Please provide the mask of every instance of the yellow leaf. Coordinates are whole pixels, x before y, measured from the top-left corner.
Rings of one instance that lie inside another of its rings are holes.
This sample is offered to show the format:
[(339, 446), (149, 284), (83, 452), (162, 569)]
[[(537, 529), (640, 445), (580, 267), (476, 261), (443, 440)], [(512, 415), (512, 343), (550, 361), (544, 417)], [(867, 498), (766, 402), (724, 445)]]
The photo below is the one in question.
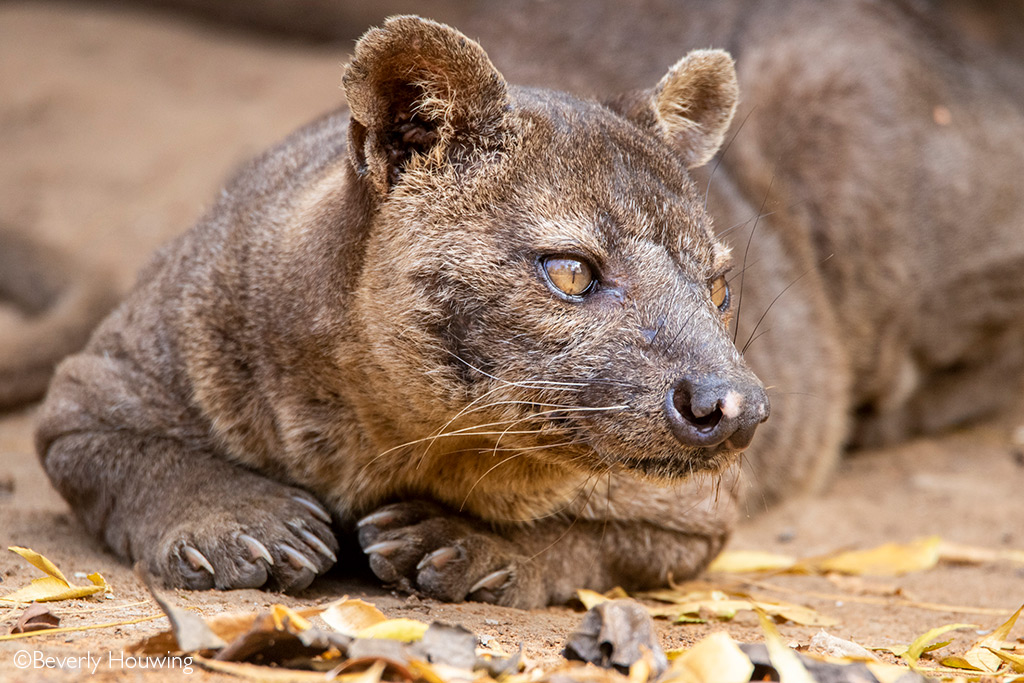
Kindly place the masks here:
[(1002, 649), (1005, 641), (1024, 608), (1023, 604), (1008, 620), (992, 632), (980, 640), (964, 655), (964, 659), (979, 670), (991, 673), (997, 672), (1002, 663), (1002, 659), (991, 651)]
[(675, 658), (666, 679), (689, 681), (697, 683), (745, 683), (749, 681), (754, 669), (753, 664), (726, 632), (721, 631), (712, 634)]
[(944, 541), (939, 546), (940, 559), (945, 562), (964, 564), (978, 564), (1002, 562), (1009, 562), (1017, 564), (1024, 564), (1024, 550), (1002, 549), (994, 549), (957, 544)]
[(60, 570), (48, 559), (36, 552), (27, 548), (12, 546), (9, 550), (19, 555), (35, 567), (48, 575), (34, 580), (30, 584), (14, 592), (1, 597), (0, 600), (15, 602), (42, 602), (75, 599), (106, 592), (109, 588), (102, 576), (98, 572), (87, 576), (93, 585), (87, 586), (77, 586), (70, 584)]
[(997, 657), (1008, 664), (1015, 673), (1024, 673), (1024, 656), (1020, 655), (1012, 654), (993, 648), (987, 648)]
[(628, 676), (628, 683), (646, 683), (651, 676), (652, 668), (649, 652), (645, 650), (645, 655), (637, 660), (629, 667)]
[(49, 560), (40, 554), (30, 549), (16, 546), (10, 546), (8, 550), (18, 554), (31, 564), (47, 575), (55, 577), (65, 584), (70, 585), (61, 571)]
[(378, 623), (388, 620), (374, 605), (358, 599), (342, 599), (331, 604), (322, 612), (321, 617), (327, 624), (342, 634), (354, 637), (362, 631)]
[(738, 611), (752, 609), (751, 601), (740, 599), (731, 599), (723, 597), (698, 600), (678, 605), (674, 610), (681, 615), (705, 616), (721, 619), (732, 619)]
[(708, 615), (716, 618), (725, 619), (732, 619), (739, 610), (762, 610), (768, 614), (797, 624), (809, 626), (831, 626), (837, 624), (837, 620), (821, 614), (810, 608), (792, 604), (763, 602), (738, 599), (728, 599), (724, 600), (711, 600), (681, 605), (681, 614), (686, 615)]
[(693, 621), (687, 617), (696, 616), (732, 619), (738, 611), (760, 609), (773, 616), (799, 624), (811, 626), (830, 626), (838, 623), (835, 619), (823, 615), (808, 607), (784, 602), (754, 600), (745, 595), (739, 596), (732, 596), (720, 590), (699, 590), (686, 593), (679, 591), (660, 591), (656, 593), (645, 593), (644, 596), (671, 603), (671, 606), (648, 607), (649, 612), (656, 617), (670, 617), (678, 621)]
[(409, 661), (408, 666), (410, 670), (426, 683), (447, 683), (435, 670), (429, 663), (419, 660), (414, 660)]
[(961, 624), (957, 623), (943, 626), (931, 629), (915, 639), (907, 648), (906, 652), (902, 656), (912, 667), (916, 665), (917, 661), (924, 652), (933, 650), (945, 645), (948, 641), (941, 645), (931, 646), (932, 642), (939, 636), (950, 631), (966, 628), (977, 628), (977, 626), (972, 624)]
[(759, 602), (753, 603), (770, 615), (801, 625), (812, 626), (832, 626), (840, 623), (836, 619), (823, 615), (808, 607), (789, 603), (765, 602)]
[(713, 572), (743, 573), (770, 571), (778, 571), (788, 569), (796, 565), (796, 560), (791, 556), (773, 553), (757, 551), (746, 551), (739, 550), (722, 552), (709, 566), (706, 571)]
[(271, 614), (275, 630), (296, 633), (307, 630), (312, 627), (312, 623), (293, 610), (281, 604), (274, 604), (271, 608)]
[(790, 648), (784, 643), (780, 634), (775, 625), (764, 611), (759, 609), (757, 613), (761, 627), (765, 634), (766, 644), (770, 661), (779, 674), (780, 680), (786, 683), (815, 683), (813, 679), (795, 651)]
[(940, 537), (929, 537), (906, 544), (889, 543), (869, 550), (845, 552), (835, 556), (822, 559), (812, 565), (823, 572), (837, 572), (846, 574), (899, 575), (928, 569), (936, 565), (939, 559), (939, 549), (941, 542)]
[(905, 667), (896, 665), (879, 662), (865, 662), (865, 665), (880, 683), (896, 683), (909, 673)]
[(595, 606), (609, 600), (609, 598), (602, 594), (588, 589), (579, 589), (577, 592), (577, 596), (583, 605), (585, 609), (589, 610)]
[[(942, 666), (954, 669), (963, 669), (965, 670), (981, 672), (982, 670), (969, 662), (961, 656), (949, 656), (941, 659), (940, 663)], [(948, 640), (947, 642), (942, 645), (948, 644)]]
[(408, 643), (421, 639), (428, 627), (426, 623), (407, 618), (398, 618), (377, 623), (358, 632), (357, 637), (362, 638), (374, 638), (394, 640)]

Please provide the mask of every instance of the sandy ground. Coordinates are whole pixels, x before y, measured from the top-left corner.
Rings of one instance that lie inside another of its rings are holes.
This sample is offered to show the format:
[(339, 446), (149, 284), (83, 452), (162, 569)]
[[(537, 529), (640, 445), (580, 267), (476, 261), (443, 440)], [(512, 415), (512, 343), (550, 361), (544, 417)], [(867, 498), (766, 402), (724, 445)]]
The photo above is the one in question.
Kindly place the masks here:
[[(303, 47), (226, 34), (161, 18), (45, 3), (0, 5), (0, 220), (21, 226), (95, 264), (112, 269), (125, 288), (153, 248), (192, 223), (232, 167), (313, 116), (343, 102), (339, 87), (344, 49)], [(734, 538), (732, 548), (773, 550), (807, 557), (847, 547), (867, 547), (936, 534), (950, 541), (998, 549), (1024, 549), (1024, 456), (1010, 438), (1024, 411), (1018, 417), (933, 439), (849, 458), (827, 492), (751, 517)], [(841, 584), (820, 577), (780, 576), (750, 590), (768, 597), (806, 604), (840, 620), (829, 632), (868, 646), (905, 644), (928, 628), (964, 620), (990, 630), (1024, 602), (1024, 568), (1004, 561), (975, 565), (942, 564), (927, 572)], [(0, 546), (29, 546), (53, 559), (68, 575), (100, 571), (115, 590), (111, 599), (66, 602), (53, 607), (67, 626), (120, 621), (159, 613), (133, 574), (88, 538), (48, 483), (32, 452), (32, 410), (0, 418)], [(532, 660), (552, 663), (581, 614), (567, 607), (528, 612), (472, 604), (454, 606), (412, 599), (345, 578), (342, 566), (301, 594), (290, 598), (251, 590), (226, 593), (174, 593), (174, 602), (205, 613), (258, 610), (278, 601), (291, 605), (321, 604), (349, 592), (370, 598), (389, 614), (460, 623), (512, 650), (521, 642)], [(96, 680), (164, 680), (168, 671), (141, 671), (117, 665), (116, 655), (131, 644), (166, 627), (164, 619), (131, 625), (0, 643), (0, 680), (77, 680), (80, 672), (16, 668), (15, 655), (22, 650), (49, 656), (76, 654), (101, 660)], [(689, 644), (720, 628), (744, 642), (762, 639), (754, 618), (741, 615), (731, 622), (680, 626), (659, 622), (659, 634), (666, 648)], [(0, 593), (22, 586), (38, 574), (14, 555), (0, 551)], [(818, 629), (784, 624), (779, 627), (787, 641), (805, 644)], [(962, 650), (979, 636), (969, 630), (955, 635), (950, 651)], [(906, 600), (965, 607), (965, 612), (907, 606)], [(0, 633), (6, 633), (17, 613), (0, 607)], [(227, 679), (223, 676), (196, 672), (197, 679)]]

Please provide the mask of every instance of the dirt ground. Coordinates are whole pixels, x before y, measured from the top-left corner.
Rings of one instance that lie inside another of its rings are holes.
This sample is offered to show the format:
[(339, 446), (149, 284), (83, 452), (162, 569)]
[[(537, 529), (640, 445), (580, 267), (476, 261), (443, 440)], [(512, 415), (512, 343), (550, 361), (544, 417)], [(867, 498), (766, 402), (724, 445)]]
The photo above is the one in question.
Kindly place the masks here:
[[(170, 19), (70, 5), (8, 2), (0, 5), (0, 221), (21, 226), (95, 264), (111, 269), (125, 288), (154, 247), (191, 225), (232, 167), (315, 115), (342, 102), (339, 86), (345, 49), (291, 45), (221, 32)], [(1024, 548), (1024, 454), (1012, 436), (1024, 413), (1016, 410), (1015, 417), (937, 438), (849, 458), (826, 492), (751, 517), (732, 540), (731, 548), (772, 550), (802, 557), (935, 535), (954, 542), (997, 549)], [(841, 584), (816, 576), (777, 576), (749, 589), (761, 596), (806, 604), (840, 621), (828, 631), (866, 646), (905, 644), (931, 627), (969, 621), (983, 630), (997, 626), (1024, 601), (1024, 567), (1004, 561), (976, 565), (942, 564), (927, 572)], [(55, 604), (65, 626), (116, 622), (159, 613), (134, 574), (87, 537), (47, 481), (32, 452), (32, 409), (0, 418), (0, 546), (27, 545), (54, 560), (73, 580), (84, 584), (84, 573), (99, 571), (113, 588), (112, 598)], [(371, 599), (389, 615), (459, 623), (513, 651), (521, 641), (532, 662), (552, 663), (581, 615), (569, 606), (526, 612), (478, 604), (446, 605), (397, 595), (369, 584), (345, 579), (342, 566), (296, 597), (253, 591), (172, 594), (175, 604), (208, 613), (258, 610), (278, 601), (290, 605), (322, 604), (347, 593)], [(161, 680), (178, 672), (138, 670), (110, 663), (109, 656), (166, 627), (162, 620), (0, 643), (0, 680), (79, 680), (79, 670), (18, 669), (14, 655), (23, 650), (48, 656), (89, 655), (102, 661), (94, 680)], [(730, 622), (695, 625), (657, 624), (665, 648), (692, 644), (714, 630), (727, 630), (738, 642), (762, 640), (755, 618), (742, 614)], [(38, 574), (14, 555), (0, 550), (0, 594), (22, 586)], [(781, 624), (786, 640), (806, 645), (818, 628)], [(956, 634), (950, 652), (961, 651), (979, 636), (970, 630)], [(0, 607), (0, 633), (6, 633), (18, 611)], [(965, 611), (908, 606), (907, 601), (962, 606)], [(197, 671), (191, 675), (200, 680), (227, 680), (227, 676)], [(1019, 625), (1012, 638), (1024, 636)]]

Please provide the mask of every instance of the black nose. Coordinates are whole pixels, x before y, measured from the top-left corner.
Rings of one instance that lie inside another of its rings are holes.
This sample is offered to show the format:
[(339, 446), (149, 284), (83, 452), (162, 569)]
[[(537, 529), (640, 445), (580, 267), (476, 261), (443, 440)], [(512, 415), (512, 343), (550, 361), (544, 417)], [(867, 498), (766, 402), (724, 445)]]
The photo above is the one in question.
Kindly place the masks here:
[(758, 425), (766, 420), (769, 414), (769, 404), (766, 392), (758, 382), (733, 382), (717, 377), (710, 377), (698, 382), (682, 377), (669, 390), (666, 398), (665, 409), (671, 431), (679, 442), (688, 446), (709, 448), (723, 444), (732, 449), (740, 450), (749, 446)]

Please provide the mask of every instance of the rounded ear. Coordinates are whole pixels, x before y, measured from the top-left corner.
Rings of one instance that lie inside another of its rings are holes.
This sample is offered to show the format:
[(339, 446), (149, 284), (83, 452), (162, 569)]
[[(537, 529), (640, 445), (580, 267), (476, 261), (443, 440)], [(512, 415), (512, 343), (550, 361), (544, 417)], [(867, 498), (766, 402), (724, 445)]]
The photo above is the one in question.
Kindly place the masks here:
[(696, 168), (708, 162), (720, 147), (734, 115), (738, 100), (738, 85), (733, 60), (727, 52), (720, 50), (695, 50), (677, 62), (653, 89), (640, 92), (626, 93), (608, 102), (610, 107), (643, 128), (653, 129), (669, 144), (674, 147), (688, 168)]
[(389, 18), (382, 27), (369, 30), (358, 42), (342, 81), (350, 108), (349, 155), (358, 173), (368, 175), (377, 190), (385, 194), (412, 165), (425, 162), (446, 163), (471, 161), (468, 157), (482, 148), (494, 147), (499, 126), (510, 106), (507, 84), (478, 44), (447, 26), (410, 15)]

